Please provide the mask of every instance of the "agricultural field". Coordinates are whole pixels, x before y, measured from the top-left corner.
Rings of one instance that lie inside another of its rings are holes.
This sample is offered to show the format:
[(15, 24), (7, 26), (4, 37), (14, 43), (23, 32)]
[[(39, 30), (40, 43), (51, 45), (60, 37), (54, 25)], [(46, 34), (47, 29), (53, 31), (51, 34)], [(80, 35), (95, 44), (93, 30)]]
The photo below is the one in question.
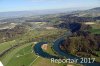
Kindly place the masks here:
[[(19, 66), (25, 66), (23, 65), (27, 66), (31, 66), (34, 65), (33, 61), (38, 57), (34, 52), (33, 49), (34, 44), (35, 46), (34, 42), (45, 41), (49, 41), (51, 39), (52, 39), (51, 42), (52, 41), (57, 38), (63, 35), (66, 30), (55, 29), (51, 29), (47, 30), (49, 29), (41, 30), (33, 30), (35, 29), (31, 30), (21, 36), (17, 39), (10, 41), (4, 42), (0, 44), (0, 52), (3, 52), (4, 50), (9, 48), (13, 46), (14, 45), (18, 45), (18, 46), (10, 50), (5, 54), (1, 57), (0, 58), (1, 62), (6, 66), (12, 66), (10, 65)], [(52, 43), (51, 45), (49, 42), (50, 47), (49, 45), (48, 48), (47, 52), (50, 53), (54, 54), (54, 53), (51, 48)], [(35, 65), (37, 61), (41, 61), (45, 59), (41, 57), (40, 60), (39, 59), (35, 61)], [(48, 62), (49, 64), (50, 60), (47, 59), (43, 62)], [(43, 39), (46, 37), (47, 37), (47, 39)], [(55, 65), (59, 65), (57, 64), (52, 64)], [(51, 63), (50, 65), (52, 65)], [(40, 38), (41, 37), (43, 38)]]
[(4, 51), (6, 49), (11, 47), (16, 44), (16, 41), (14, 40), (12, 41), (5, 42), (0, 44), (0, 52)]
[(91, 29), (90, 32), (94, 34), (100, 34), (100, 29)]
[[(5, 61), (5, 60), (8, 61), (8, 63), (7, 62), (4, 62), (5, 66), (11, 66), (11, 65), (14, 65), (14, 66), (21, 66), (21, 65), (26, 65), (27, 66), (30, 65), (32, 61), (34, 61), (35, 57), (38, 57), (35, 55), (32, 50), (32, 44), (34, 44), (34, 43), (29, 43), (25, 45), (17, 48), (17, 49), (14, 50), (11, 53), (9, 53), (9, 55), (2, 60)], [(13, 56), (10, 55), (13, 54)], [(6, 59), (4, 60), (4, 59)], [(29, 60), (27, 61), (27, 60)]]
[(88, 30), (90, 31), (90, 32), (94, 34), (100, 34), (100, 23), (96, 22), (87, 22), (84, 24), (89, 25), (93, 28)]

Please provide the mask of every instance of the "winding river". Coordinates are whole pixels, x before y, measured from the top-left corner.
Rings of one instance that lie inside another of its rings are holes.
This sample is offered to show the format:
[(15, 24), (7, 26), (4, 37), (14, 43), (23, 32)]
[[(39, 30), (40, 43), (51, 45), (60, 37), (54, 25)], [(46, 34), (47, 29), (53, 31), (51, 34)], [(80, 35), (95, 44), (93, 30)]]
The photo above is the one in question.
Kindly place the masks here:
[(66, 57), (66, 58), (73, 59), (78, 59), (77, 63), (82, 64), (85, 66), (100, 66), (100, 63), (99, 62), (89, 63), (79, 63), (83, 60), (80, 59), (80, 57), (75, 56), (65, 51), (61, 50), (60, 45), (64, 43), (61, 43), (65, 40), (62, 38), (59, 39), (54, 42), (53, 48), (58, 54)]
[(40, 42), (36, 44), (33, 49), (36, 54), (45, 58), (50, 58), (48, 59), (52, 58), (56, 58), (57, 60), (58, 57), (51, 55), (48, 53), (44, 51), (43, 50), (41, 47), (43, 44), (47, 44), (47, 42)]
[[(100, 63), (96, 62), (92, 63), (80, 63), (81, 61), (80, 57), (75, 56), (65, 51), (61, 50), (60, 46), (64, 40), (64, 38), (59, 38), (61, 39), (58, 39), (54, 42), (53, 49), (60, 55), (65, 57), (69, 59), (78, 59), (78, 62), (76, 63), (83, 64), (85, 66), (100, 66)], [(48, 59), (53, 58), (58, 58), (58, 57), (51, 55), (50, 54), (43, 51), (41, 47), (42, 45), (48, 43), (46, 42), (40, 42), (36, 44), (33, 48), (36, 54), (45, 58), (50, 58)]]

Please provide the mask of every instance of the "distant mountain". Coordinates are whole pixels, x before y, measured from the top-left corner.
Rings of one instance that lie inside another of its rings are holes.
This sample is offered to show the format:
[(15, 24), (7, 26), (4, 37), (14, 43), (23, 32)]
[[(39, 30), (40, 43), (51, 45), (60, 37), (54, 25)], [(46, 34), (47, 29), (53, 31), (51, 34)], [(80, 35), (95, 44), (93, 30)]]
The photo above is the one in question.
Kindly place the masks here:
[(91, 10), (100, 11), (100, 7), (95, 7), (97, 8), (89, 9)]
[(0, 12), (0, 18), (2, 19), (7, 18), (9, 18), (12, 17), (10, 18), (15, 17), (21, 17), (25, 16), (23, 17), (32, 16), (41, 15), (52, 14), (63, 13), (70, 12), (74, 10), (74, 11), (78, 9), (73, 8), (75, 9), (53, 9), (49, 10), (51, 9), (45, 10), (40, 10), (26, 11), (20, 11), (6, 12)]
[(95, 7), (97, 8), (94, 8), (82, 11), (76, 11), (72, 13), (76, 16), (87, 17), (96, 17), (100, 16), (100, 7)]
[(98, 19), (100, 20), (100, 7), (96, 7), (96, 8), (85, 10), (81, 10), (77, 11), (79, 10), (74, 8), (72, 9), (58, 9), (46, 10), (42, 10), (28, 11), (22, 11), (8, 12), (0, 12), (0, 23), (5, 22), (52, 22), (56, 20), (56, 22), (61, 21), (59, 20), (60, 18), (62, 22), (63, 21), (70, 22), (74, 22), (72, 21), (77, 22), (75, 21), (79, 22), (94, 21), (95, 19), (99, 20)]
[(58, 9), (54, 9), (40, 10), (26, 11), (19, 11), (5, 12), (0, 12), (0, 20), (3, 19), (10, 18), (14, 17), (12, 18), (16, 17), (14, 18), (19, 17), (25, 17), (32, 16), (41, 15), (52, 14), (65, 13), (69, 14), (70, 13), (74, 13), (75, 15), (82, 16), (100, 16), (100, 7), (97, 7), (92, 9), (86, 10), (81, 10), (83, 9), (79, 10), (78, 8), (72, 8)]

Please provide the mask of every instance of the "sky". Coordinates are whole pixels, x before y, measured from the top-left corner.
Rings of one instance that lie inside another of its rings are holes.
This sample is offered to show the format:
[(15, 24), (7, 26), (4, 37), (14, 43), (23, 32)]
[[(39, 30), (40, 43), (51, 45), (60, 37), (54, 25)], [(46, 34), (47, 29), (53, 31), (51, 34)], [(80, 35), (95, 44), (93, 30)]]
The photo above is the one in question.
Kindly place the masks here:
[(31, 10), (37, 10), (52, 9), (56, 9), (71, 8), (82, 8), (80, 9), (85, 8), (89, 8), (100, 7), (100, 0), (0, 0), (0, 12), (16, 11), (20, 11)]

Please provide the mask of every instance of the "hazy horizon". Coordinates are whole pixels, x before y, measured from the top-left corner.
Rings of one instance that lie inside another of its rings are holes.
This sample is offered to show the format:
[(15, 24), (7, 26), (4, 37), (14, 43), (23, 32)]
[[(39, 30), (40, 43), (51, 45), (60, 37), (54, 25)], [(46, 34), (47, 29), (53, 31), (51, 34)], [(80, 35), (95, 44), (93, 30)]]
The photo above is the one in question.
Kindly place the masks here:
[(78, 1), (74, 0), (0, 0), (0, 12), (5, 12), (20, 11), (27, 11), (42, 10), (46, 10), (61, 9), (74, 9), (81, 10), (93, 8), (98, 7), (100, 7), (100, 0), (76, 0)]
[(89, 8), (90, 7), (84, 8), (86, 7), (82, 8), (83, 9), (76, 7), (78, 8), (63, 8), (53, 9), (43, 9), (39, 10), (41, 9), (37, 10), (22, 10), (10, 11), (6, 11), (0, 12), (1, 13), (5, 12), (3, 13), (10, 12), (16, 12), (29, 11), (47, 11), (52, 10), (50, 11), (57, 10), (64, 10), (65, 9), (67, 11), (68, 10), (69, 11), (73, 11), (80, 10), (78, 11), (82, 10), (86, 10), (94, 8), (95, 8), (97, 7), (93, 7)]

